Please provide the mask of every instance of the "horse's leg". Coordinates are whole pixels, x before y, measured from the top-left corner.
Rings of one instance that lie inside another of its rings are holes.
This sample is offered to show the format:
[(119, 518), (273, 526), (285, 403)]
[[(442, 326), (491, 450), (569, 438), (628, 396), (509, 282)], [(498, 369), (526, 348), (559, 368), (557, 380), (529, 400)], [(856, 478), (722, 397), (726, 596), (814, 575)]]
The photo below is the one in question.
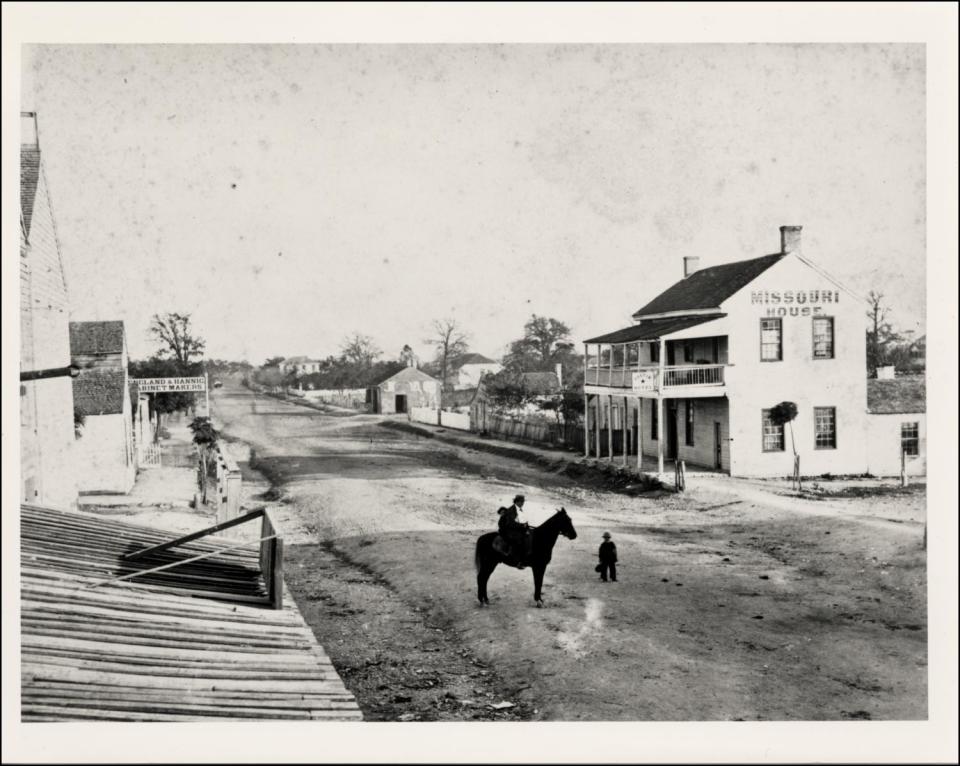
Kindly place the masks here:
[(489, 604), (487, 589), (487, 583), (498, 562), (494, 561), (483, 561), (477, 575), (478, 591), (478, 599), (482, 605)]
[(534, 597), (538, 608), (543, 606), (542, 596), (541, 592), (545, 570), (545, 566), (533, 566), (533, 573), (535, 589)]

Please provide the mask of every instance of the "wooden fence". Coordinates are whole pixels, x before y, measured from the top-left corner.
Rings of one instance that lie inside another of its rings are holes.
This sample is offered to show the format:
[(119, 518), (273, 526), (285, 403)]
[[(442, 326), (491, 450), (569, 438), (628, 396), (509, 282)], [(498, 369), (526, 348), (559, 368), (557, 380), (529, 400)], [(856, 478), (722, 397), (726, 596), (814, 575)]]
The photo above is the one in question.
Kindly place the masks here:
[(584, 436), (582, 423), (561, 423), (542, 421), (533, 421), (525, 419), (514, 419), (500, 415), (489, 413), (486, 417), (486, 431), (491, 437), (541, 444), (548, 446), (564, 446), (579, 450), (584, 450)]

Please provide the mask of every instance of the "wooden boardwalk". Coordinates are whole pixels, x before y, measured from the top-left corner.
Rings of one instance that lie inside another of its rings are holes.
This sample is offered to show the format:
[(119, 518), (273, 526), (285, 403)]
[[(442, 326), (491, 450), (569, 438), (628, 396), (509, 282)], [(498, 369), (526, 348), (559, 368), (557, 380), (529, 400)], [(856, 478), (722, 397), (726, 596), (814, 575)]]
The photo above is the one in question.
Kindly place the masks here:
[(237, 545), (238, 540), (210, 537), (127, 562), (122, 555), (178, 537), (154, 529), (86, 515), (30, 506), (21, 506), (21, 664), (22, 721), (110, 720), (165, 721), (250, 719), (361, 720), (361, 712), (289, 595), (279, 611), (260, 604), (265, 594), (256, 548), (227, 551), (186, 565), (121, 582), (102, 584), (105, 580)]

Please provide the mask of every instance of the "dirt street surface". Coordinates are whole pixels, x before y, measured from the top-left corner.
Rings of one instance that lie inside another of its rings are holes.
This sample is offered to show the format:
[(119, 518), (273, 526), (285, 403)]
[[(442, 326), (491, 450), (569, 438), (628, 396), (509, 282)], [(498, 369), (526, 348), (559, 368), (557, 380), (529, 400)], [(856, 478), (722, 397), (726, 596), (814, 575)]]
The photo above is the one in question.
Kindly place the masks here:
[[(923, 719), (927, 716), (926, 585), (924, 548), (925, 492), (922, 484), (886, 495), (863, 491), (806, 499), (794, 497), (779, 483), (697, 479), (682, 496), (635, 497), (580, 487), (573, 480), (526, 463), (382, 427), (380, 416), (320, 412), (229, 386), (212, 395), (214, 414), (245, 470), (246, 506), (275, 508), (286, 539), (285, 579), (301, 610), (370, 720), (774, 720)], [(519, 491), (527, 496), (525, 519), (536, 525), (564, 505), (577, 528), (577, 540), (559, 539), (544, 582), (545, 609), (535, 608), (531, 572), (499, 567), (490, 580), (490, 607), (478, 605), (473, 559), (477, 535), (496, 528), (496, 509)], [(610, 531), (619, 549), (619, 582), (602, 584), (594, 570), (602, 532)]]

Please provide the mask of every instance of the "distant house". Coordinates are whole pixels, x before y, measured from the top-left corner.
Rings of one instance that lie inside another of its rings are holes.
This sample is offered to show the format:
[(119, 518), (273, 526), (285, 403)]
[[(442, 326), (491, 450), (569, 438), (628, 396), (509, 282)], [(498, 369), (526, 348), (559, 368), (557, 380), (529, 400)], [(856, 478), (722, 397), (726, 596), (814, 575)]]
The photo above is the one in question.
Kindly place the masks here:
[(561, 382), (557, 373), (553, 372), (525, 372), (520, 375), (521, 384), (526, 392), (531, 396), (544, 397), (554, 396), (562, 392)]
[(375, 385), (368, 388), (367, 401), (374, 413), (386, 414), (407, 413), (413, 408), (438, 408), (440, 404), (441, 382), (412, 366), (406, 368)]
[(867, 406), (868, 412), (866, 441), (868, 472), (876, 476), (898, 475), (901, 470), (901, 452), (906, 473), (910, 475), (924, 475), (926, 471), (926, 429), (925, 376), (910, 376), (867, 380)]
[(467, 353), (451, 359), (448, 364), (447, 383), (455, 389), (466, 389), (475, 388), (479, 383), (481, 376), (488, 373), (495, 374), (502, 369), (502, 364), (479, 353)]
[(323, 364), (322, 360), (314, 359), (304, 356), (296, 356), (290, 358), (284, 359), (278, 366), (281, 372), (287, 373), (293, 372), (299, 375), (304, 375), (319, 372)]
[(134, 426), (130, 387), (127, 368), (128, 360), (123, 321), (98, 321), (94, 322), (71, 322), (69, 328), (72, 363), (81, 369), (79, 375), (73, 379), (73, 399), (75, 408), (84, 420), (80, 437), (75, 444), (78, 473), (78, 488), (81, 493), (126, 493), (132, 488), (136, 475), (137, 461), (134, 446)]

